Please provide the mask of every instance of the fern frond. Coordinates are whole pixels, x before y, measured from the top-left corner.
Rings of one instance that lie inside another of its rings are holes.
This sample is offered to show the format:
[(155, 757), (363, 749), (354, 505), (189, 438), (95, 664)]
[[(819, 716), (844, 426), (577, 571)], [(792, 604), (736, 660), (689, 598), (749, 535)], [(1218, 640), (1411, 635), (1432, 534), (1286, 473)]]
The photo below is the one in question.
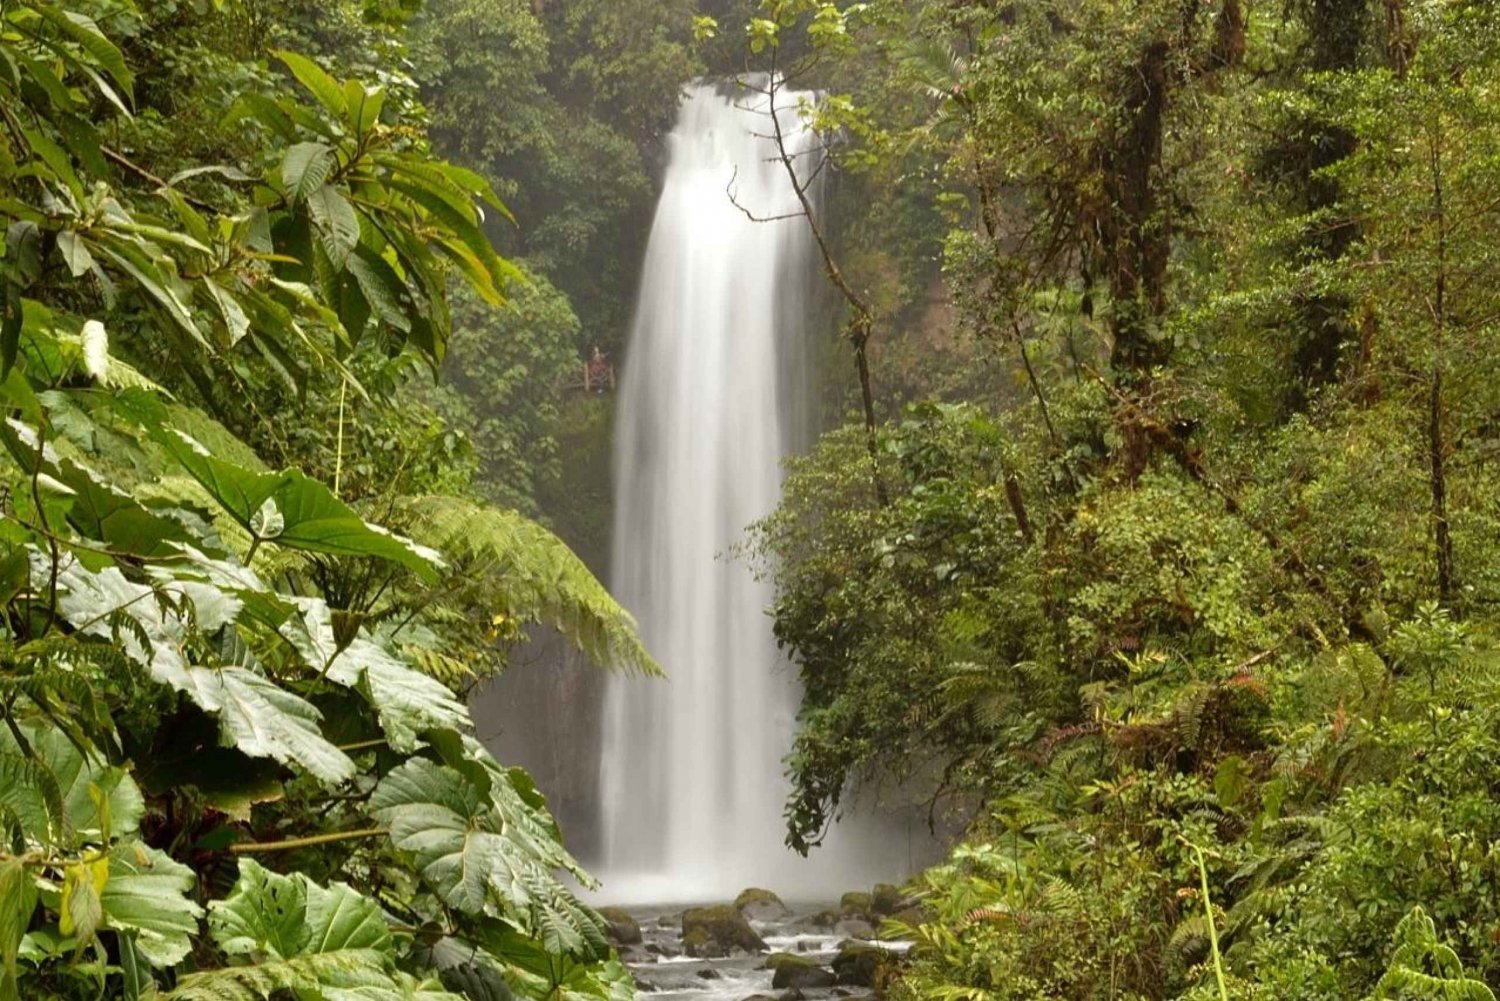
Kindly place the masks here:
[(1436, 1001), (1496, 1001), (1494, 993), (1481, 981), (1467, 977), (1458, 955), (1438, 937), (1434, 921), (1421, 906), (1415, 906), (1398, 924), (1393, 935), (1395, 946), (1388, 970), (1376, 985), (1374, 998), (1421, 998)]
[(1195, 913), (1179, 922), (1169, 939), (1164, 952), (1164, 958), (1178, 969), (1187, 969), (1208, 958), (1210, 950), (1209, 926), (1205, 914)]
[(193, 973), (182, 977), (177, 988), (166, 995), (164, 1001), (266, 1001), (278, 992), (302, 989), (316, 989), (317, 985), (336, 984), (341, 980), (378, 979), (388, 982), (386, 957), (380, 951), (365, 949), (350, 949), (298, 956), (286, 960)]
[(1072, 917), (1082, 914), (1086, 908), (1083, 896), (1072, 884), (1055, 875), (1048, 877), (1031, 908), (1036, 911), (1057, 917)]
[(476, 587), (479, 598), (489, 603), (493, 613), (506, 615), (521, 621), (547, 624), (569, 638), (598, 664), (608, 669), (658, 676), (662, 672), (639, 639), (633, 617), (620, 606), (583, 563), (558, 537), (520, 514), (448, 496), (432, 495), (411, 500), (403, 506), (409, 534), (418, 542), (445, 552)]

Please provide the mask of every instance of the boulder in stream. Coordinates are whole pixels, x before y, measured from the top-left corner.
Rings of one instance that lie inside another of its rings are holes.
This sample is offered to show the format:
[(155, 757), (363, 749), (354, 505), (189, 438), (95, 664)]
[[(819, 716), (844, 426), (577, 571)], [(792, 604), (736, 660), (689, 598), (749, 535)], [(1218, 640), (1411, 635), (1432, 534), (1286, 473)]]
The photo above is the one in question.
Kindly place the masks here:
[(843, 985), (874, 988), (879, 971), (889, 955), (885, 949), (864, 942), (846, 940), (840, 943), (838, 952), (831, 963), (839, 984)]
[(759, 888), (747, 888), (738, 895), (734, 902), (734, 906), (743, 916), (752, 921), (773, 921), (786, 919), (793, 914), (775, 892)]
[(767, 958), (765, 966), (773, 971), (772, 987), (777, 990), (788, 989), (821, 989), (835, 986), (836, 975), (807, 958), (793, 954), (777, 953)]
[(850, 939), (858, 939), (869, 940), (875, 938), (875, 927), (871, 922), (860, 918), (844, 918), (837, 923), (834, 929), (835, 933)]
[(831, 928), (835, 926), (839, 919), (839, 913), (835, 910), (830, 909), (818, 912), (806, 919), (806, 924), (815, 928)]
[(598, 909), (598, 914), (604, 919), (606, 937), (616, 945), (635, 945), (642, 943), (642, 932), (636, 919), (623, 909), (612, 907), (603, 907)]
[(685, 911), (682, 918), (682, 945), (688, 955), (701, 958), (730, 956), (737, 953), (755, 954), (767, 951), (767, 946), (742, 914), (734, 906), (711, 906), (694, 908)]
[(930, 921), (932, 917), (922, 906), (909, 906), (890, 915), (890, 920), (909, 926), (913, 928)]
[(871, 908), (873, 913), (883, 916), (893, 915), (910, 904), (897, 886), (890, 884), (877, 884), (874, 888), (871, 897)]
[(842, 917), (851, 917), (866, 918), (872, 911), (872, 895), (864, 892), (847, 892), (841, 897), (839, 910)]

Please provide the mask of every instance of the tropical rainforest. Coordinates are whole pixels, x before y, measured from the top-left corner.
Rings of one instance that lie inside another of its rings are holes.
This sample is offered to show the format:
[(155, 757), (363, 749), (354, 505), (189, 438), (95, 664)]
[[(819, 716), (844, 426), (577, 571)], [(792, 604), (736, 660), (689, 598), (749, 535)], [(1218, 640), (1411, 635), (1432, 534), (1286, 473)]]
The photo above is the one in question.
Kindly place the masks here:
[(803, 683), (785, 817), (788, 846), (811, 854), (864, 788), (895, 788), (956, 839), (906, 889), (917, 903), (882, 931), (912, 944), (876, 981), (892, 1001), (1492, 999), (1500, 984), (1500, 522), (1500, 5), (1481, 0), (0, 0), (0, 1001), (113, 998), (183, 1001), (628, 1001), (636, 991), (540, 788), (480, 742), (467, 702), (536, 631), (558, 631), (604, 670), (649, 680), (662, 672), (607, 589), (610, 397), (574, 389), (592, 348), (622, 356), (663, 147), (684, 82), (707, 74), (817, 91), (802, 108), (823, 165), (796, 221), (814, 233), (830, 303), (816, 346), (820, 437), (788, 467), (782, 503), (733, 554), (774, 583), (773, 629)]

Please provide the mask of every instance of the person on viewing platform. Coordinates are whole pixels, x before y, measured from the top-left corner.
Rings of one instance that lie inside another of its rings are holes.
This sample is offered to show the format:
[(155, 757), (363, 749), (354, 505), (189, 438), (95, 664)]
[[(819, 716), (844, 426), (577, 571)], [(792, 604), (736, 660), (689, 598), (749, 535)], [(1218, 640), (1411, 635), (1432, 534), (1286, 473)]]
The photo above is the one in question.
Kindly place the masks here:
[(598, 346), (594, 345), (591, 357), (585, 366), (585, 387), (586, 391), (602, 394), (612, 390), (614, 386), (614, 372), (606, 356)]

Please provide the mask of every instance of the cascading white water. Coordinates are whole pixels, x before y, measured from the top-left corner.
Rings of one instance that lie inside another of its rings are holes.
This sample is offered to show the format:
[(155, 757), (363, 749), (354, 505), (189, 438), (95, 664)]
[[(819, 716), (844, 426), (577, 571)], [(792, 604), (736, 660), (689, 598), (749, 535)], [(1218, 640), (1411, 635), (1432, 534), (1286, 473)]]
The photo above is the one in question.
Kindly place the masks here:
[[(617, 427), (613, 591), (638, 618), (644, 640), (671, 677), (666, 683), (613, 679), (607, 698), (601, 775), (604, 897), (617, 902), (725, 900), (747, 885), (769, 886), (793, 898), (808, 899), (850, 887), (859, 862), (844, 855), (802, 861), (783, 847), (782, 809), (787, 790), (781, 761), (791, 744), (798, 693), (792, 672), (776, 649), (766, 611), (773, 594), (741, 563), (724, 557), (750, 524), (775, 508), (782, 480), (781, 465), (807, 401), (798, 356), (818, 274), (808, 226), (801, 217), (755, 223), (741, 209), (763, 219), (794, 214), (799, 207), (783, 165), (777, 160), (764, 96), (703, 83), (690, 86), (670, 143), (670, 159), (649, 243), (620, 396)], [(781, 91), (776, 100), (789, 149), (801, 152), (813, 141), (797, 119), (797, 94)]]

